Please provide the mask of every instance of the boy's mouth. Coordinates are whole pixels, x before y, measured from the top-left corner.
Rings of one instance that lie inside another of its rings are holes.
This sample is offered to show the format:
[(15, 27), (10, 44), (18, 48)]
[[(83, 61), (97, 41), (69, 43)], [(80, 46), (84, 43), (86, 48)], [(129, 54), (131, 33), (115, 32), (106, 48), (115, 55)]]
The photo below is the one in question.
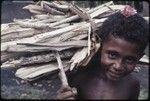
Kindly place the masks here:
[(108, 71), (106, 74), (109, 79), (113, 80), (117, 80), (121, 78), (121, 74), (115, 73), (111, 71)]

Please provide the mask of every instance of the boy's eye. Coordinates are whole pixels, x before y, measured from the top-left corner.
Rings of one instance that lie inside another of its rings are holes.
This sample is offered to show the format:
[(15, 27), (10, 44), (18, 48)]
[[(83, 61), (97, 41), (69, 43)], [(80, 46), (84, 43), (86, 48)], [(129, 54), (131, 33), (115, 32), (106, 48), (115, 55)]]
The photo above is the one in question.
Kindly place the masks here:
[(115, 52), (108, 52), (108, 58), (112, 59), (116, 59), (118, 56), (119, 55)]
[(134, 58), (126, 58), (126, 62), (132, 64), (130, 63), (135, 63), (137, 60)]

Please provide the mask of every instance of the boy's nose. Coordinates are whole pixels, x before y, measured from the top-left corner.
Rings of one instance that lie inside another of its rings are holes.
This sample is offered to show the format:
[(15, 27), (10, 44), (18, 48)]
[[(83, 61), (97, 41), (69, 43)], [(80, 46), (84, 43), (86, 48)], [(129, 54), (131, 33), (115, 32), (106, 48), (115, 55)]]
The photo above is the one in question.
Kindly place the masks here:
[(114, 71), (118, 71), (118, 72), (123, 70), (123, 67), (121, 59), (120, 61), (115, 62), (113, 68), (116, 70)]

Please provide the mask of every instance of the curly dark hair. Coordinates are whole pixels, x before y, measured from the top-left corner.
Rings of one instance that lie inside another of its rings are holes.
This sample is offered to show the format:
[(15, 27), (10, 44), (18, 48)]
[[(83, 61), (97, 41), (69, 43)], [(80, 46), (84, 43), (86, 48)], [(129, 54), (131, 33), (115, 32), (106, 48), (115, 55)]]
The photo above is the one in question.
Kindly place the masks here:
[(148, 24), (145, 19), (138, 14), (133, 15), (129, 17), (125, 17), (121, 12), (117, 12), (117, 13), (110, 15), (108, 18), (103, 24), (96, 32), (102, 40), (102, 43), (108, 39), (109, 35), (113, 35), (114, 37), (118, 37), (128, 41), (132, 43), (135, 43), (139, 45), (139, 47), (140, 51), (144, 51), (144, 50), (146, 47), (148, 43), (149, 39), (149, 29)]

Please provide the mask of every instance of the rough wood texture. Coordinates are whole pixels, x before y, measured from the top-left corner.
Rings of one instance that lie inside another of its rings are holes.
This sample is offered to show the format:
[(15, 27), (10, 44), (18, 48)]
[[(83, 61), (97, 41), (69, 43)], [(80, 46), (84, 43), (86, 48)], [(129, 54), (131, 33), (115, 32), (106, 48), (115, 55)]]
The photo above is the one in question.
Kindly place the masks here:
[(60, 69), (59, 76), (62, 83), (62, 86), (68, 86), (69, 85), (68, 82), (67, 77), (63, 68), (63, 65), (59, 54), (57, 50), (56, 53), (56, 57), (58, 65), (59, 71)]
[[(50, 63), (47, 64), (43, 64), (35, 66), (30, 66), (18, 69), (15, 74), (16, 76), (22, 79), (32, 81), (36, 79), (40, 76), (44, 75), (45, 74), (54, 72), (59, 71), (57, 63), (53, 63), (49, 64)], [(66, 72), (69, 68), (69, 64), (67, 62), (63, 62), (64, 69)]]
[[(18, 68), (22, 66), (29, 65), (37, 64), (46, 63), (53, 61), (56, 61), (56, 59), (53, 53), (50, 52), (45, 54), (40, 54), (28, 57), (24, 57), (26, 56), (19, 58), (21, 59), (16, 59), (9, 62), (6, 62), (1, 65), (2, 70), (3, 69), (14, 68)], [(73, 56), (73, 54), (76, 52), (73, 50), (71, 51), (69, 50), (65, 51), (62, 51), (60, 54), (61, 59), (66, 59), (64, 60), (69, 59)]]

